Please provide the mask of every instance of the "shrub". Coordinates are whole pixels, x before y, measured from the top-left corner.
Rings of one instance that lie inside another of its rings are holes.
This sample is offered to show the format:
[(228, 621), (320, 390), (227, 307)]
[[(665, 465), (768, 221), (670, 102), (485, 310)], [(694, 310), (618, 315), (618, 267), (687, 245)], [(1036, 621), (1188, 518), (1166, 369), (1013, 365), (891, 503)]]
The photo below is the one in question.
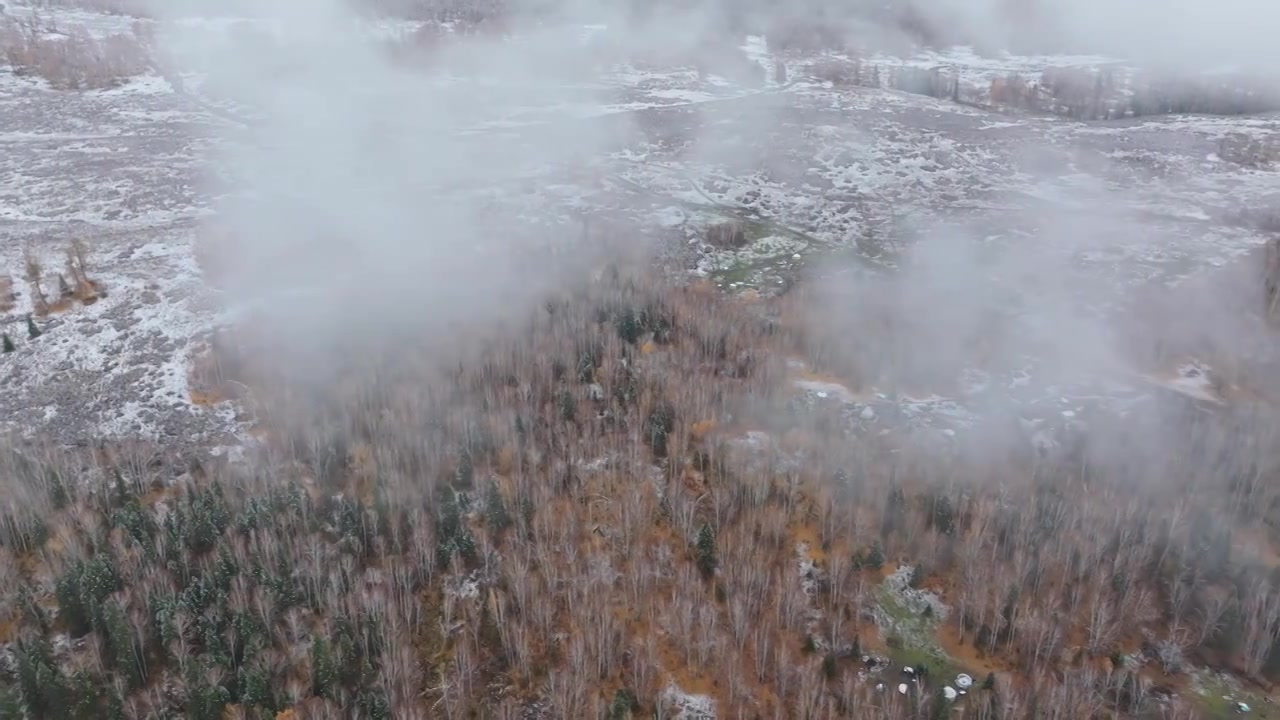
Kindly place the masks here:
[(149, 47), (135, 35), (117, 34), (98, 40), (79, 28), (63, 33), (34, 19), (26, 22), (9, 21), (0, 27), (0, 49), (15, 75), (40, 77), (58, 90), (81, 90), (108, 88), (120, 85), (128, 78), (146, 73), (151, 66)]

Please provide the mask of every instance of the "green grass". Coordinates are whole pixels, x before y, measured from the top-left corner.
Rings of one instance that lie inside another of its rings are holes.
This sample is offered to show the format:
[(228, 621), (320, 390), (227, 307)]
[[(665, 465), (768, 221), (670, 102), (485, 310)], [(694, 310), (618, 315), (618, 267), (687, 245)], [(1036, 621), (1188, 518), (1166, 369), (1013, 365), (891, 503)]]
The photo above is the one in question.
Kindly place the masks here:
[(912, 611), (900, 602), (890, 587), (883, 583), (876, 589), (876, 599), (880, 608), (896, 622), (905, 625), (926, 624), (928, 619)]
[[(796, 247), (784, 243), (769, 246), (769, 238), (778, 238), (778, 234), (766, 233), (757, 239), (752, 239), (752, 244), (738, 251), (726, 251), (719, 256), (725, 264), (711, 273), (712, 278), (722, 287), (730, 287), (736, 282), (748, 287), (763, 288), (771, 283), (781, 283), (789, 274), (795, 273), (803, 266), (803, 255), (808, 247)], [(802, 254), (802, 259), (795, 259), (795, 254)]]
[(749, 285), (751, 281), (751, 277), (754, 272), (760, 269), (757, 264), (740, 261), (736, 261), (726, 268), (712, 272), (712, 276), (719, 286), (726, 287), (739, 283)]
[(917, 670), (922, 667), (927, 668), (929, 680), (937, 684), (950, 684), (956, 675), (964, 671), (943, 653), (938, 649), (914, 648), (905, 646), (899, 649), (890, 648), (888, 652), (889, 657), (895, 664), (905, 667), (911, 667)]
[(1215, 673), (1203, 671), (1195, 673), (1192, 689), (1196, 702), (1204, 718), (1215, 720), (1241, 717), (1236, 708), (1236, 702), (1243, 702), (1251, 706), (1251, 712), (1244, 717), (1265, 717), (1269, 715), (1259, 714), (1265, 706), (1263, 697), (1243, 689), (1235, 682)]
[[(960, 672), (973, 673), (972, 669), (962, 667), (942, 650), (936, 639), (936, 634), (940, 624), (940, 619), (918, 613), (903, 604), (888, 584), (883, 584), (876, 589), (875, 595), (879, 608), (889, 619), (894, 629), (880, 628), (888, 647), (887, 653), (892, 662), (900, 666), (917, 668), (924, 666), (928, 668), (928, 675), (936, 682), (947, 684)], [(899, 642), (890, 643), (890, 638), (895, 638)]]

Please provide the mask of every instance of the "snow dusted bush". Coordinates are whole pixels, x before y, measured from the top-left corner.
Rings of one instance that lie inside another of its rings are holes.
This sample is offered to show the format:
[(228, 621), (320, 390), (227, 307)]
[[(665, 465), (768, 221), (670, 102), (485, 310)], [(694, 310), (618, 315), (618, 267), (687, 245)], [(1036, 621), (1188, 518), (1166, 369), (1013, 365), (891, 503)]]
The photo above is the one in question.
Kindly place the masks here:
[(127, 78), (145, 73), (151, 65), (149, 48), (137, 34), (116, 34), (100, 39), (94, 38), (81, 28), (62, 31), (54, 24), (34, 18), (25, 21), (10, 20), (0, 27), (0, 46), (5, 60), (16, 75), (41, 77), (56, 89), (77, 90), (109, 88), (123, 83)]

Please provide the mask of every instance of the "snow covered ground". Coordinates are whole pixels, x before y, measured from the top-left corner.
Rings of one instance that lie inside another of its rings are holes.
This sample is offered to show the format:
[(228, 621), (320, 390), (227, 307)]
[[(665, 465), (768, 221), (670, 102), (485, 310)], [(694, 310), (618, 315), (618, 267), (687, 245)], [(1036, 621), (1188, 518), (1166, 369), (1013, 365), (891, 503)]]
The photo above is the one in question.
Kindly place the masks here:
[[(688, 271), (717, 279), (726, 289), (774, 289), (832, 249), (850, 249), (876, 271), (894, 268), (920, 234), (950, 232), (971, 246), (1056, 252), (1083, 304), (1107, 313), (1144, 285), (1174, 283), (1226, 265), (1265, 242), (1264, 232), (1239, 220), (1243, 210), (1280, 205), (1280, 185), (1274, 168), (1242, 166), (1218, 156), (1219, 142), (1230, 136), (1268, 137), (1280, 132), (1280, 117), (1169, 117), (1090, 122), (1008, 115), (885, 89), (835, 85), (813, 77), (813, 59), (773, 57), (760, 38), (750, 38), (742, 53), (760, 66), (758, 76), (736, 80), (690, 68), (625, 63), (609, 66), (591, 87), (559, 89), (550, 104), (532, 102), (463, 129), (458, 142), (520, 142), (525, 128), (551, 124), (614, 124), (628, 129), (614, 145), (585, 163), (513, 167), (510, 178), (487, 178), (482, 187), (453, 187), (446, 191), (498, 200), (539, 222), (568, 227), (594, 212), (635, 221), (672, 237), (689, 258)], [(186, 381), (192, 344), (219, 319), (220, 298), (203, 283), (192, 253), (195, 232), (214, 201), (206, 183), (218, 145), (254, 119), (190, 73), (178, 90), (160, 76), (139, 77), (112, 91), (57, 92), (0, 64), (0, 271), (11, 274), (19, 296), (16, 306), (0, 318), (17, 349), (0, 357), (0, 421), (24, 432), (48, 431), (72, 443), (100, 434), (223, 439), (238, 431), (234, 408), (193, 404)], [(34, 303), (23, 276), (27, 248), (51, 273), (61, 271), (67, 245), (77, 238), (91, 247), (90, 274), (108, 293), (92, 305), (72, 307), (39, 321), (45, 334), (28, 339), (25, 320)], [(976, 86), (1006, 72), (1103, 63), (1099, 58), (985, 58), (954, 53), (901, 61), (957, 65)], [(101, 36), (132, 31), (132, 19), (58, 10), (44, 14)], [(705, 226), (729, 218), (751, 222), (747, 247), (717, 250), (702, 242)], [(902, 413), (952, 418), (964, 415), (963, 400), (935, 395), (898, 404)], [(802, 387), (851, 402), (863, 423), (879, 422), (885, 410), (842, 387)], [(252, 20), (185, 21), (184, 33), (230, 33)], [(436, 81), (477, 93), (467, 79), (438, 75)], [(407, 25), (373, 28), (388, 37), (417, 28)], [(1015, 280), (994, 277), (1017, 293), (1029, 290)], [(1016, 389), (1020, 375), (990, 381)], [(775, 71), (778, 61), (788, 63), (786, 81)]]

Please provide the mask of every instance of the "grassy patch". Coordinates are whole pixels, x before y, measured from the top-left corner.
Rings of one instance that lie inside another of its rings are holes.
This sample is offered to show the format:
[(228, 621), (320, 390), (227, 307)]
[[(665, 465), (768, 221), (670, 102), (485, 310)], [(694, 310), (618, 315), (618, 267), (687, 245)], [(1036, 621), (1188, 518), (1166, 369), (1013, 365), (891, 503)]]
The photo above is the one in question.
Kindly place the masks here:
[(730, 287), (737, 283), (744, 286), (761, 288), (772, 283), (780, 283), (787, 274), (797, 272), (803, 266), (803, 258), (797, 259), (795, 254), (803, 254), (806, 248), (789, 239), (769, 234), (738, 251), (722, 253), (717, 259), (717, 268), (710, 274), (720, 287)]
[(1237, 707), (1237, 702), (1244, 702), (1256, 711), (1263, 706), (1264, 700), (1261, 696), (1243, 689), (1235, 679), (1221, 674), (1202, 670), (1193, 674), (1191, 689), (1197, 705), (1205, 718), (1211, 719), (1240, 717)]
[(956, 675), (963, 671), (938, 649), (904, 647), (895, 649), (891, 647), (888, 654), (891, 660), (898, 665), (915, 669), (927, 668), (928, 674), (928, 679), (938, 684), (950, 684)]
[(713, 272), (712, 276), (718, 285), (723, 288), (739, 284), (750, 285), (753, 273), (760, 269), (757, 265), (749, 262), (736, 261), (723, 268)]
[(744, 219), (738, 218), (743, 225), (744, 232), (749, 244), (755, 243), (768, 237), (775, 236), (780, 234), (778, 228), (773, 224), (766, 221)]
[(959, 672), (973, 673), (974, 669), (963, 667), (943, 650), (936, 637), (942, 621), (937, 615), (917, 609), (914, 601), (901, 596), (890, 580), (885, 580), (875, 591), (877, 606), (877, 620), (883, 639), (888, 647), (887, 654), (895, 665), (915, 668), (926, 667), (930, 678), (936, 683), (949, 684)]

